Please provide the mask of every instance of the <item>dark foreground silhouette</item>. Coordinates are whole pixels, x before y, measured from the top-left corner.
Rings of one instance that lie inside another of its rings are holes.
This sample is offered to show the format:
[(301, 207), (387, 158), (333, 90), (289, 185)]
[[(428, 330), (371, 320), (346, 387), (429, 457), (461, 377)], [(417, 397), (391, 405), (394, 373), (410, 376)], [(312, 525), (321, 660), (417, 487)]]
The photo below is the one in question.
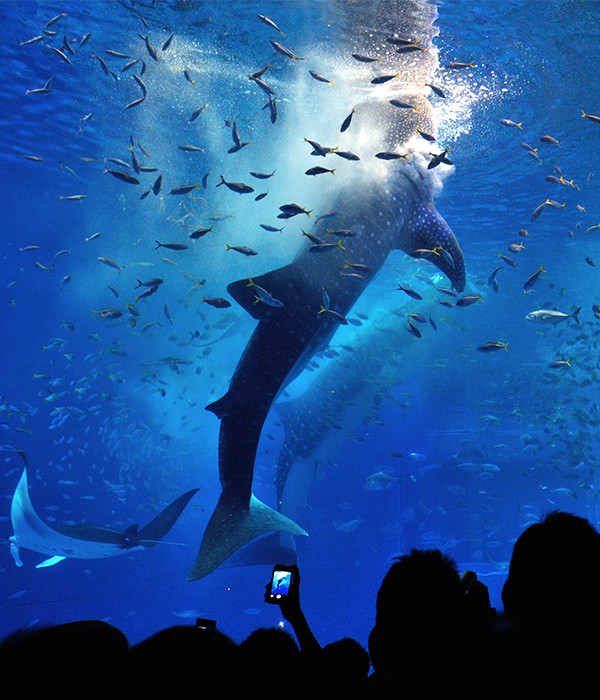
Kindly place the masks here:
[(596, 663), (600, 650), (600, 535), (587, 520), (557, 510), (523, 532), (515, 544), (503, 593), (504, 615), (498, 615), (490, 605), (487, 589), (471, 571), (460, 575), (454, 562), (438, 550), (414, 550), (396, 560), (382, 581), (376, 600), (375, 624), (369, 635), (368, 652), (356, 641), (347, 637), (322, 647), (311, 630), (300, 605), (300, 575), (296, 566), (289, 594), (278, 601), (283, 617), (291, 624), (297, 640), (280, 628), (257, 629), (239, 645), (216, 629), (187, 626), (169, 627), (132, 646), (118, 629), (104, 622), (91, 620), (17, 632), (0, 643), (0, 673), (18, 683), (20, 695), (35, 694), (39, 697), (84, 698), (247, 698), (323, 699), (435, 698), (463, 695), (490, 698), (590, 698), (598, 696)]

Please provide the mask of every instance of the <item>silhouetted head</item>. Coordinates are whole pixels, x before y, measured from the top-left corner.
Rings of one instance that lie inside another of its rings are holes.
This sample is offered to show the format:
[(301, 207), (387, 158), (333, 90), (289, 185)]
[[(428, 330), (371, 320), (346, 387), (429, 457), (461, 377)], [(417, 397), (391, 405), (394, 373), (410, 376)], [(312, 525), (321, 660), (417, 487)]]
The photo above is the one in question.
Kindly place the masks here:
[(250, 687), (266, 687), (270, 682), (274, 688), (280, 688), (298, 681), (299, 674), (300, 652), (296, 643), (289, 633), (282, 629), (273, 627), (257, 629), (248, 636), (240, 645), (241, 668), (245, 679), (244, 684)]
[(98, 620), (87, 620), (67, 623), (45, 628), (36, 628), (18, 632), (5, 639), (0, 646), (0, 671), (6, 679), (10, 675), (19, 685), (20, 693), (28, 694), (48, 695), (50, 691), (63, 698), (96, 697), (99, 683), (103, 680), (110, 665), (127, 651), (128, 641), (122, 632), (108, 623)]
[(323, 673), (322, 679), (323, 697), (363, 698), (366, 696), (367, 680), (370, 668), (370, 661), (369, 654), (363, 646), (352, 638), (344, 638), (324, 646), (322, 651)]
[(513, 620), (525, 617), (538, 618), (548, 616), (565, 618), (598, 617), (600, 612), (600, 535), (586, 519), (565, 512), (555, 511), (548, 515), (539, 523), (533, 524), (523, 532), (514, 545), (507, 581), (503, 587), (502, 596), (506, 615)]
[(384, 578), (377, 596), (376, 611), (376, 624), (419, 625), (456, 617), (462, 600), (460, 577), (454, 562), (438, 550), (419, 550), (413, 549), (409, 555), (403, 555), (393, 564)]
[(453, 561), (438, 550), (412, 550), (410, 555), (401, 556), (392, 566), (384, 578), (377, 597), (376, 614), (376, 624), (369, 638), (369, 651), (375, 671), (387, 672), (421, 660), (434, 654), (445, 653), (457, 635), (460, 622), (462, 606), (462, 592), (459, 574)]
[(130, 648), (128, 652), (119, 659), (110, 677), (112, 697), (122, 698), (143, 697), (171, 697), (174, 693), (184, 697), (228, 697), (228, 693), (237, 693), (239, 677), (238, 668), (238, 647), (230, 638), (218, 631), (203, 629), (192, 626), (173, 626), (157, 633)]

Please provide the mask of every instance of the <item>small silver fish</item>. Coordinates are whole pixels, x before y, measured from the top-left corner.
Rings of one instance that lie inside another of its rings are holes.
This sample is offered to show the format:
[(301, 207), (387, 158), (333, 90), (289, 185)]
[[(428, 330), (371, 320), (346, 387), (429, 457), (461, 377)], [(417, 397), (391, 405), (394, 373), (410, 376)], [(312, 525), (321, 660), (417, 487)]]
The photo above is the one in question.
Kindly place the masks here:
[(557, 324), (569, 318), (574, 318), (579, 324), (578, 316), (581, 306), (572, 314), (567, 314), (556, 310), (546, 309), (542, 309), (531, 312), (526, 315), (525, 319), (538, 323), (547, 323)]

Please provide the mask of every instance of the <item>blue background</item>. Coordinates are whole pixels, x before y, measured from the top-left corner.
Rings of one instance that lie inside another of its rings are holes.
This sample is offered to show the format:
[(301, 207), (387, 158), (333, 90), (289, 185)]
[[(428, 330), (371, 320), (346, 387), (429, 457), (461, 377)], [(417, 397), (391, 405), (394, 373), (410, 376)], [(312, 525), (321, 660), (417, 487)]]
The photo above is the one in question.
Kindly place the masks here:
[[(203, 407), (223, 394), (254, 324), (240, 307), (219, 310), (199, 301), (205, 296), (226, 296), (227, 283), (288, 262), (300, 243), (300, 223), (287, 224), (284, 233), (266, 233), (258, 223), (274, 224), (281, 201), (312, 202), (329, 183), (302, 175), (314, 163), (302, 139), (318, 137), (319, 123), (340, 123), (349, 111), (343, 79), (352, 66), (337, 59), (354, 49), (337, 18), (337, 4), (322, 2), (138, 3), (149, 29), (126, 2), (1, 2), (0, 201), (0, 342), (1, 354), (0, 417), (3, 501), (0, 517), (0, 632), (88, 617), (109, 620), (135, 642), (168, 625), (209, 617), (238, 642), (258, 627), (281, 624), (278, 608), (262, 602), (272, 565), (221, 569), (200, 582), (185, 582), (218, 493), (217, 454), (218, 420)], [(397, 251), (357, 304), (351, 324), (332, 339), (330, 355), (315, 358), (289, 397), (306, 395), (318, 450), (300, 523), (311, 535), (297, 542), (304, 610), (321, 644), (349, 635), (365, 644), (374, 621), (375, 593), (393, 557), (416, 547), (437, 547), (482, 577), (498, 610), (512, 545), (522, 529), (551, 509), (562, 508), (598, 522), (598, 321), (593, 314), (600, 272), (585, 259), (600, 260), (600, 223), (598, 158), (600, 127), (580, 114), (600, 114), (600, 83), (595, 58), (600, 47), (600, 2), (468, 0), (436, 3), (440, 67), (435, 80), (447, 92), (445, 101), (432, 96), (440, 146), (449, 147), (454, 165), (435, 204), (455, 232), (465, 255), (468, 291), (485, 299), (465, 309), (439, 306), (446, 298), (423, 279), (448, 286), (432, 266)], [(23, 550), (24, 568), (16, 568), (9, 553), (10, 503), (23, 466), (14, 448), (25, 451), (30, 465), (30, 493), (35, 509), (48, 524), (84, 521), (118, 528), (147, 523), (159, 510), (189, 488), (201, 488), (163, 544), (107, 560), (67, 560), (52, 568), (34, 569), (44, 555)], [(256, 495), (274, 506), (273, 478), (286, 443), (281, 423), (285, 409), (275, 407), (264, 428), (255, 475)], [(158, 173), (142, 173), (142, 186), (128, 185), (103, 172), (113, 157), (130, 162), (130, 135), (141, 161), (164, 172), (162, 195), (139, 199)], [(258, 203), (216, 186), (219, 176), (249, 182), (248, 170), (273, 171), (269, 197)], [(260, 91), (246, 77), (269, 61), (279, 94), (279, 121), (272, 126)], [(142, 91), (107, 48), (145, 59), (148, 97), (140, 107), (124, 109)], [(330, 370), (344, 399), (329, 416), (310, 380)], [(525, 320), (526, 313), (542, 307), (573, 313), (580, 306), (579, 320), (544, 327)], [(137, 279), (165, 278), (161, 291), (139, 303), (135, 326), (125, 304), (135, 302)], [(214, 231), (182, 253), (155, 248), (155, 241), (186, 241), (193, 228), (213, 225)], [(47, 47), (60, 45), (64, 32), (75, 47), (87, 31), (92, 35), (69, 65)], [(407, 332), (406, 317), (413, 311), (433, 317), (438, 328), (424, 327), (421, 340)], [(294, 63), (273, 52), (268, 39), (277, 38), (308, 59)], [(223, 121), (234, 117), (247, 148), (230, 156), (231, 133)], [(158, 48), (174, 32), (172, 46), (153, 63), (141, 38), (147, 33)], [(182, 199), (167, 195), (174, 186), (199, 183), (207, 172), (209, 185)], [(499, 271), (497, 294), (486, 283), (502, 252), (518, 262)], [(533, 209), (548, 198), (566, 205), (530, 220)], [(341, 87), (318, 83), (307, 74), (312, 68), (327, 76), (341, 76)], [(424, 302), (414, 302), (395, 289), (400, 281), (420, 291)], [(485, 355), (476, 349), (486, 341), (508, 342), (507, 349)], [(257, 12), (273, 18), (287, 33), (282, 38), (257, 19)], [(256, 260), (226, 250), (225, 244), (256, 247)], [(49, 18), (66, 13), (38, 43), (21, 44), (40, 34)], [(125, 311), (119, 320), (101, 318), (92, 312), (109, 306)], [(546, 271), (527, 294), (522, 285), (542, 265)], [(578, 188), (547, 182), (558, 170)], [(27, 94), (53, 76), (52, 93)], [(120, 80), (106, 75), (94, 54), (101, 55)], [(457, 59), (475, 66), (461, 71), (444, 67)], [(192, 125), (188, 116), (204, 102), (210, 105)], [(348, 164), (336, 158), (336, 187)], [(177, 145), (198, 144), (205, 152), (186, 153)], [(520, 140), (538, 149), (539, 160), (529, 157)], [(103, 265), (100, 256), (115, 259), (122, 271)], [(500, 118), (522, 123), (522, 129), (501, 126)], [(509, 255), (508, 245), (521, 242), (526, 248)], [(571, 366), (548, 367), (555, 360), (569, 360)], [(539, 141), (547, 133), (561, 146)], [(361, 359), (358, 380), (352, 354)], [(59, 198), (84, 193), (79, 202)]]

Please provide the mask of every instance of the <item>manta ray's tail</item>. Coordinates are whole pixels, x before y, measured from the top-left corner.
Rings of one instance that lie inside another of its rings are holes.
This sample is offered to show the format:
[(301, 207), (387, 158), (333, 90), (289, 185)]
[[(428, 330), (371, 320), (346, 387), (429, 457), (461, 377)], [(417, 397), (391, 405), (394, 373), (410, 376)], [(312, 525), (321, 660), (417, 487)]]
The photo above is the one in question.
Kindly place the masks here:
[(225, 490), (221, 496), (205, 530), (196, 561), (188, 576), (188, 580), (198, 580), (208, 575), (216, 569), (233, 553), (257, 537), (271, 531), (286, 531), (299, 535), (308, 535), (305, 531), (290, 519), (265, 505), (252, 494), (248, 508), (235, 507)]

